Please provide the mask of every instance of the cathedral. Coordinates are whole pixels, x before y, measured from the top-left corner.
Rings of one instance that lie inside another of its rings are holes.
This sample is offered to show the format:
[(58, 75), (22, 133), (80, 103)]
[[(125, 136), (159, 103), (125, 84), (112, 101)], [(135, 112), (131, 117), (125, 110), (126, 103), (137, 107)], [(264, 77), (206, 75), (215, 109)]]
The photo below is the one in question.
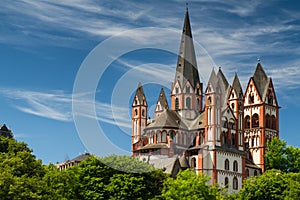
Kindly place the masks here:
[(132, 104), (132, 155), (174, 175), (181, 169), (193, 169), (198, 173), (202, 173), (211, 177), (210, 184), (218, 183), (221, 187), (227, 187), (229, 191), (237, 191), (241, 189), (243, 180), (248, 177), (259, 175), (265, 171), (264, 162), (264, 156), (266, 149), (266, 143), (273, 137), (279, 137), (279, 108), (271, 77), (267, 76), (259, 59), (253, 75), (249, 79), (246, 89), (243, 91), (237, 73), (230, 85), (220, 67), (217, 71), (213, 70), (205, 89), (199, 77), (193, 41), (188, 9), (186, 10), (174, 82), (172, 84), (170, 105), (167, 100), (165, 92), (161, 89), (157, 102), (153, 119), (148, 118), (148, 108), (147, 99), (141, 83), (139, 83)]

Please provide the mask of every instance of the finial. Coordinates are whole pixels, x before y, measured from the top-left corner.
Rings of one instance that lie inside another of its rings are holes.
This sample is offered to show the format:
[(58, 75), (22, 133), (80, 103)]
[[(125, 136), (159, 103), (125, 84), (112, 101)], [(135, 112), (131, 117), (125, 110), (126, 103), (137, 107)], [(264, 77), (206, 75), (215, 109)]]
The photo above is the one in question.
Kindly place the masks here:
[(188, 11), (188, 2), (186, 2), (186, 11)]
[(258, 56), (258, 63), (260, 63), (260, 56)]

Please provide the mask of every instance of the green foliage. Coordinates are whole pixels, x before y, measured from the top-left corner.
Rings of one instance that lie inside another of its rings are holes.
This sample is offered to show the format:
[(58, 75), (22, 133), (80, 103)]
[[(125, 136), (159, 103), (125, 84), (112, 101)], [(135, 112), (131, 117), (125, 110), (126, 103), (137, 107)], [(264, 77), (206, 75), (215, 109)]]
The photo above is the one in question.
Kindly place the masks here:
[(267, 150), (265, 156), (265, 163), (266, 169), (276, 169), (280, 170), (284, 172), (300, 172), (300, 149), (296, 147), (290, 146), (286, 147), (286, 142), (277, 138), (273, 138), (267, 145)]
[(77, 166), (71, 167), (65, 170), (58, 171), (54, 165), (43, 166), (41, 161), (37, 160), (25, 143), (6, 138), (0, 137), (0, 200), (47, 199), (77, 200), (86, 199), (113, 199), (117, 200), (122, 199), (198, 199), (256, 199), (280, 199), (289, 200), (300, 199), (300, 149), (292, 146), (287, 147), (285, 142), (275, 138), (268, 144), (268, 150), (266, 154), (266, 165), (269, 169), (274, 168), (278, 170), (268, 170), (263, 175), (246, 179), (244, 183), (244, 187), (236, 194), (227, 194), (217, 186), (211, 186), (207, 184), (209, 177), (202, 175), (197, 175), (192, 171), (186, 170), (179, 173), (176, 179), (171, 178), (160, 170), (155, 170), (154, 167), (135, 158), (127, 156), (118, 156), (114, 155), (105, 157), (100, 159), (94, 156), (83, 161)]
[(288, 146), (286, 149), (285, 154), (286, 152), (286, 157), (288, 168), (286, 171), (291, 172), (300, 172), (300, 148), (292, 147), (294, 146)]
[(266, 171), (262, 176), (248, 178), (244, 183), (244, 187), (240, 190), (239, 194), (239, 198), (244, 200), (252, 200), (273, 199), (283, 199), (282, 196), (283, 190), (284, 192), (287, 188), (287, 180), (283, 173), (281, 171), (277, 170), (268, 170), (270, 171)]
[(0, 195), (1, 199), (42, 199), (42, 196), (44, 189), (42, 186), (42, 178), (45, 173), (45, 171), (40, 160), (37, 160), (25, 143), (16, 141), (12, 139), (7, 138), (0, 136)]
[(78, 195), (77, 194), (79, 185), (78, 168), (76, 167), (66, 168), (68, 169), (60, 171), (52, 164), (49, 165), (45, 167), (46, 173), (44, 177), (43, 178), (43, 183), (45, 188), (47, 188), (44, 194), (44, 199), (51, 199), (55, 200), (57, 199), (64, 200), (79, 199)]
[(109, 183), (110, 177), (114, 175), (114, 170), (110, 168), (106, 165), (101, 162), (98, 158), (94, 157), (91, 157), (80, 163), (79, 168), (79, 179), (80, 185), (79, 192), (82, 199), (106, 199), (110, 198), (106, 190), (106, 187)]
[(207, 176), (201, 174), (197, 175), (194, 171), (186, 170), (184, 171), (180, 171), (175, 180), (174, 180), (170, 178), (166, 180), (162, 193), (162, 197), (167, 200), (176, 199), (181, 200), (188, 199), (186, 200), (195, 199), (203, 200), (207, 199), (211, 200), (220, 198), (220, 195), (218, 191), (217, 186), (211, 186), (207, 184), (207, 182), (210, 178)]
[(112, 155), (101, 158), (100, 157), (100, 161), (106, 165), (118, 171), (120, 171), (128, 173), (142, 173), (154, 171), (155, 169), (153, 166), (141, 161), (137, 158), (136, 158), (129, 156), (123, 156)]
[[(161, 170), (154, 170), (153, 166), (144, 163), (135, 158), (127, 156), (120, 156), (112, 155), (99, 159), (93, 156), (82, 162), (80, 164), (78, 168), (80, 187), (79, 191), (81, 199), (150, 199), (160, 194), (163, 186), (163, 182), (166, 176)], [(147, 173), (127, 173), (132, 170), (139, 171), (137, 172), (147, 171)], [(124, 171), (120, 171), (116, 169), (124, 169)]]
[(110, 181), (106, 188), (106, 189), (109, 193), (109, 198), (112, 199), (116, 200), (127, 199), (142, 199), (143, 195), (147, 188), (144, 181), (144, 177), (142, 176), (137, 176), (133, 174), (114, 174), (110, 179)]
[(282, 171), (286, 171), (287, 167), (287, 162), (285, 153), (286, 151), (286, 143), (278, 138), (273, 138), (272, 140), (267, 143), (267, 150), (265, 154), (265, 163), (266, 169), (277, 169)]

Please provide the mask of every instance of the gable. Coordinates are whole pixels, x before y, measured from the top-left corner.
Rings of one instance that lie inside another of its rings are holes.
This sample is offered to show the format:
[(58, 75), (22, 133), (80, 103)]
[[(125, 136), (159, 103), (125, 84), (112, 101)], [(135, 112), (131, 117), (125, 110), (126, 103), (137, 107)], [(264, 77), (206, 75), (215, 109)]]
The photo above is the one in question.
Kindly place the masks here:
[(257, 88), (254, 81), (253, 82), (253, 78), (251, 77), (248, 83), (244, 96), (244, 106), (247, 106), (255, 104), (259, 104), (263, 103), (263, 102), (260, 96)]

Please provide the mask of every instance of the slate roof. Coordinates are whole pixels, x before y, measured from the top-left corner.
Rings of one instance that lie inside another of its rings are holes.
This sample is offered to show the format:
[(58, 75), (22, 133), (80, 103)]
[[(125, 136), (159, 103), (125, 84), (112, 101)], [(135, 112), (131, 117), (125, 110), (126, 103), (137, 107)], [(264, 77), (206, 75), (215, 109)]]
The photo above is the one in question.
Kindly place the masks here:
[(235, 75), (232, 86), (234, 91), (235, 91), (236, 95), (240, 96), (238, 95), (242, 94), (243, 95), (242, 87), (239, 80), (237, 73), (235, 73)]
[(220, 67), (219, 70), (217, 74), (217, 76), (220, 82), (224, 87), (225, 90), (227, 90), (229, 86), (229, 84), (226, 78), (221, 69)]
[(216, 74), (213, 68), (212, 71), (210, 75), (210, 77), (208, 83), (209, 84), (211, 84), (214, 89), (214, 92), (216, 90), (216, 86), (218, 82), (218, 79)]
[(170, 128), (180, 128), (187, 129), (187, 128), (186, 124), (182, 121), (180, 116), (176, 111), (172, 110), (164, 110), (153, 123), (149, 124), (145, 129), (154, 128), (163, 128), (161, 127)]
[(139, 148), (138, 150), (154, 149), (158, 149), (169, 148), (167, 144), (163, 143), (159, 143), (155, 144), (148, 144), (143, 147)]
[(85, 154), (82, 154), (76, 157), (71, 160), (67, 161), (70, 162), (71, 162), (75, 161), (80, 162), (92, 156), (88, 153), (83, 153)]
[(261, 168), (255, 164), (255, 163), (250, 160), (251, 159), (246, 158), (246, 164), (245, 162), (246, 167), (253, 168), (261, 170)]
[(201, 129), (205, 127), (204, 124), (205, 126), (204, 122), (205, 116), (204, 112), (202, 113), (197, 117), (193, 120), (186, 120), (185, 121), (184, 120), (185, 124), (187, 124), (189, 130), (196, 130)]
[(266, 88), (268, 85), (269, 81), (270, 81), (262, 67), (261, 63), (259, 62), (258, 61), (256, 68), (255, 73), (254, 71), (253, 80), (255, 85), (262, 100), (264, 99), (264, 95)]
[(180, 47), (180, 51), (179, 52), (177, 65), (175, 79), (174, 84), (177, 80), (180, 84), (182, 88), (186, 83), (189, 80), (193, 88), (194, 87), (195, 87), (197, 83), (200, 83), (200, 80), (197, 65), (194, 47), (190, 22), (188, 10), (187, 8), (186, 12), (183, 29)]
[(185, 156), (181, 156), (179, 159), (181, 169), (182, 168), (189, 168), (189, 165), (187, 160)]
[(166, 96), (163, 88), (162, 87), (158, 98), (157, 104), (160, 103), (160, 105), (161, 105), (163, 109), (169, 109), (169, 108)]
[(151, 160), (150, 158), (149, 163), (149, 164), (153, 164), (154, 167), (158, 169), (164, 169), (164, 172), (171, 174), (173, 170), (174, 165), (176, 162), (178, 158), (176, 157), (172, 157), (170, 158), (160, 158)]
[[(143, 97), (145, 96), (143, 88), (141, 83), (139, 81), (138, 87), (136, 91), (136, 94), (135, 94), (137, 97), (139, 102), (142, 103), (143, 101)], [(146, 102), (146, 99), (145, 100)]]

